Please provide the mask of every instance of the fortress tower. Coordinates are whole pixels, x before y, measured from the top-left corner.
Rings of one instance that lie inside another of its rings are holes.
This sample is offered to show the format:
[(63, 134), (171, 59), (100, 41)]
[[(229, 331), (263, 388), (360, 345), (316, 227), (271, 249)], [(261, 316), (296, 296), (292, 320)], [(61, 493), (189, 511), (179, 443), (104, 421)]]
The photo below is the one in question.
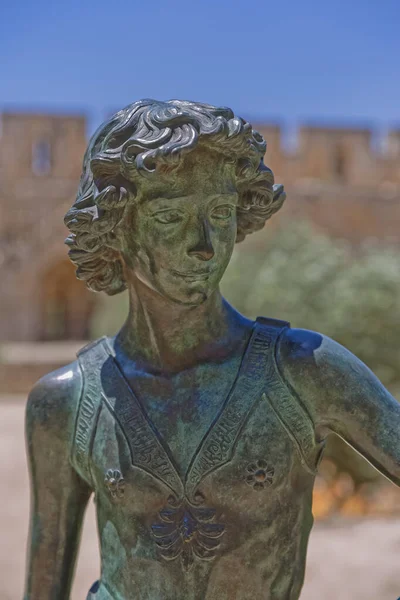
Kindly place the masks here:
[[(86, 142), (86, 124), (84, 116), (8, 113), (1, 115), (0, 142), (0, 340), (16, 340), (83, 339), (87, 337), (87, 324), (96, 299), (75, 276), (73, 267), (69, 262), (63, 241), (67, 234), (62, 218), (75, 199)], [(400, 130), (391, 130), (383, 141), (383, 150), (373, 149), (373, 132), (367, 129), (303, 126), (299, 129), (297, 149), (291, 153), (283, 149), (281, 128), (275, 125), (255, 124), (255, 128), (266, 137), (268, 145), (266, 162), (274, 171), (277, 182), (283, 182), (288, 192), (288, 201), (272, 223), (286, 217), (308, 218), (319, 228), (332, 236), (345, 237), (357, 244), (365, 237), (386, 238), (400, 242)]]
[(310, 219), (318, 228), (333, 236), (344, 237), (357, 244), (366, 237), (400, 241), (400, 130), (392, 130), (381, 141), (383, 146), (379, 150), (373, 146), (373, 132), (367, 129), (303, 126), (299, 128), (297, 149), (289, 154), (283, 150), (280, 127), (259, 124), (254, 126), (267, 140), (267, 164), (272, 168), (277, 182), (284, 183), (289, 198), (279, 215)]
[(86, 338), (87, 318), (94, 301), (93, 297), (75, 277), (73, 266), (69, 262), (63, 241), (67, 234), (63, 221), (63, 216), (74, 200), (80, 175), (82, 160), (86, 145), (86, 124), (84, 116), (74, 116), (4, 113), (1, 117), (0, 152), (0, 340), (45, 340), (65, 338)]

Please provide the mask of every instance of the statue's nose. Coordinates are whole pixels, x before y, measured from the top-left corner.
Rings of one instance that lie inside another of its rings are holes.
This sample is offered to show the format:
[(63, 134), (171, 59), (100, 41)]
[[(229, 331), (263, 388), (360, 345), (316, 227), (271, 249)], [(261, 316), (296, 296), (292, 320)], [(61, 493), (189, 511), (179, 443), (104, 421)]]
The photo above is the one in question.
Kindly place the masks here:
[(191, 256), (195, 256), (201, 260), (207, 261), (213, 258), (214, 254), (214, 249), (211, 240), (208, 224), (204, 221), (199, 229), (197, 238), (194, 244), (189, 248), (188, 253)]

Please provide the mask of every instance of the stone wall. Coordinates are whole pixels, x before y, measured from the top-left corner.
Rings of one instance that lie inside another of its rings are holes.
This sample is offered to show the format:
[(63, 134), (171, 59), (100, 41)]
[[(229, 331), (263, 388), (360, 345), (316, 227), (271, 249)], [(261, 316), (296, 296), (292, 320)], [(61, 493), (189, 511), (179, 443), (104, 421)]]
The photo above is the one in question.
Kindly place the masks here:
[(350, 188), (368, 189), (372, 186), (387, 192), (391, 190), (399, 192), (400, 182), (400, 130), (392, 130), (378, 140), (374, 132), (370, 129), (309, 126), (302, 126), (298, 129), (296, 147), (290, 151), (285, 150), (283, 142), (283, 130), (278, 126), (270, 126), (262, 124), (252, 125), (267, 139), (267, 163), (273, 170), (277, 178), (287, 185), (307, 183), (311, 181), (323, 182), (327, 184), (340, 184)]
[[(63, 243), (68, 232), (63, 223), (63, 216), (75, 199), (86, 142), (86, 121), (85, 116), (25, 114), (4, 113), (1, 118), (0, 155), (0, 278), (2, 282), (0, 300), (0, 340), (45, 340), (48, 327), (46, 321), (52, 299), (45, 298), (45, 290), (52, 287), (48, 283), (48, 273), (57, 271), (58, 265), (65, 265), (67, 250)], [(87, 312), (87, 303), (93, 302), (91, 294), (82, 287), (83, 298), (80, 302), (83, 312)], [(65, 282), (74, 280), (74, 267), (68, 264), (69, 274)], [(63, 291), (60, 290), (59, 306), (63, 305)]]
[[(86, 332), (81, 329), (95, 303), (95, 296), (87, 291), (82, 283), (74, 285), (74, 268), (66, 262), (66, 248), (62, 242), (68, 233), (63, 224), (63, 216), (75, 199), (86, 143), (86, 121), (83, 115), (26, 114), (8, 112), (1, 115), (0, 156), (0, 279), (2, 283), (0, 299), (0, 340), (39, 340), (86, 337)], [(303, 126), (299, 129), (296, 149), (285, 151), (281, 127), (276, 125), (254, 124), (255, 128), (263, 134), (268, 144), (266, 162), (273, 170), (277, 181), (285, 184), (288, 196), (285, 206), (268, 226), (273, 228), (283, 217), (310, 218), (321, 229), (334, 236), (345, 237), (357, 244), (366, 237), (399, 239), (400, 207), (400, 130), (390, 131), (382, 141), (383, 150), (377, 151), (373, 132), (367, 129)], [(65, 285), (56, 291), (51, 278), (65, 273)], [(51, 324), (58, 315), (62, 326), (54, 329)]]

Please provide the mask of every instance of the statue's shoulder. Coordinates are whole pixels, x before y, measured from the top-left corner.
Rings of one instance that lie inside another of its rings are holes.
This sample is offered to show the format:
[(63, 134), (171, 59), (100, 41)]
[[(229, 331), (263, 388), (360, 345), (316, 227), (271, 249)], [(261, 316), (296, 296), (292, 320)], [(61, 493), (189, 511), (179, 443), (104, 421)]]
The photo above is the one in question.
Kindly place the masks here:
[(314, 358), (314, 354), (327, 340), (332, 341), (321, 334), (314, 331), (288, 327), (283, 330), (278, 342), (278, 347), (277, 354), (280, 362), (285, 366), (304, 366), (304, 363), (312, 362)]
[(316, 411), (325, 414), (329, 408), (329, 403), (339, 401), (345, 392), (358, 389), (367, 380), (371, 380), (374, 376), (367, 366), (346, 348), (327, 336), (313, 331), (300, 329), (288, 329), (282, 332), (276, 354), (277, 360), (280, 371), (286, 381), (304, 402), (309, 405), (311, 412)]
[(53, 426), (57, 428), (59, 423), (63, 423), (66, 435), (73, 435), (76, 419), (86, 380), (96, 377), (104, 360), (108, 357), (110, 351), (108, 347), (106, 336), (89, 343), (78, 351), (76, 360), (65, 366), (47, 374), (36, 382), (29, 394), (26, 411), (27, 425), (46, 423), (47, 427)]
[(352, 353), (340, 344), (327, 336), (311, 330), (291, 328), (286, 328), (280, 337), (277, 352), (278, 360), (282, 367), (295, 373), (300, 370), (302, 373), (314, 371), (315, 373), (319, 372), (329, 376), (330, 373), (341, 371), (348, 369), (353, 369), (355, 364), (361, 362)]
[(47, 374), (37, 381), (29, 393), (26, 409), (26, 426), (28, 432), (33, 429), (41, 430), (44, 436), (49, 435), (52, 431), (59, 437), (70, 438), (73, 434), (74, 426), (83, 387), (83, 381), (82, 372), (77, 359), (71, 363)]

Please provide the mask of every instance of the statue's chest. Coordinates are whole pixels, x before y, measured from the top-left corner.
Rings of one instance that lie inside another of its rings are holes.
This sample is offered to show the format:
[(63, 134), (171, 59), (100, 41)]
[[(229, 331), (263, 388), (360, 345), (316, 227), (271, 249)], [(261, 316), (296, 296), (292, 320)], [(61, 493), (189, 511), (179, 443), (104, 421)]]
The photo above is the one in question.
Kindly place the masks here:
[(91, 355), (84, 365), (85, 387), (77, 424), (74, 461), (88, 473), (96, 494), (100, 541), (105, 553), (122, 546), (127, 557), (153, 560), (164, 559), (171, 569), (190, 569), (198, 559), (204, 559), (203, 565), (217, 556), (251, 545), (273, 548), (280, 535), (296, 537), (305, 510), (309, 515), (316, 449), (313, 424), (283, 382), (274, 362), (274, 342), (278, 332), (257, 324), (243, 357), (220, 365), (202, 366), (170, 380), (123, 372), (112, 356), (100, 356), (101, 369), (90, 368), (98, 361)]
[(139, 375), (129, 381), (131, 387), (140, 401), (147, 416), (151, 422), (158, 437), (170, 451), (174, 459), (180, 476), (184, 477), (188, 470), (190, 462), (213, 423), (222, 409), (234, 382), (240, 361), (233, 359), (223, 364), (217, 365), (203, 365), (192, 370), (180, 374), (172, 379), (143, 376)]
[(170, 561), (178, 557), (184, 569), (190, 568), (195, 558), (208, 560), (233, 547), (241, 539), (245, 540), (259, 535), (260, 523), (273, 518), (284, 504), (295, 507), (303, 483), (296, 450), (281, 421), (268, 400), (268, 386), (275, 386), (273, 376), (264, 381), (262, 374), (252, 380), (250, 364), (242, 379), (237, 365), (232, 363), (197, 371), (172, 382), (140, 377), (136, 381), (119, 376), (108, 378), (96, 426), (91, 455), (91, 471), (96, 490), (100, 522), (99, 531), (110, 520), (116, 524), (120, 541), (135, 554), (145, 552), (154, 558), (158, 556)]
[(129, 496), (140, 512), (141, 497), (145, 506), (149, 506), (147, 496), (150, 492), (152, 500), (166, 495), (179, 499), (185, 498), (194, 503), (202, 488), (209, 488), (207, 496), (214, 494), (213, 486), (229, 500), (235, 494), (248, 504), (249, 491), (276, 490), (286, 480), (292, 467), (294, 450), (293, 445), (279, 419), (273, 411), (265, 393), (247, 386), (245, 395), (230, 393), (236, 379), (238, 366), (233, 363), (203, 368), (176, 378), (172, 381), (140, 376), (129, 381), (130, 394), (126, 382), (122, 386), (116, 385), (113, 398), (108, 397), (103, 401), (96, 429), (92, 455), (92, 465), (101, 492), (114, 498), (124, 495), (124, 504)]

